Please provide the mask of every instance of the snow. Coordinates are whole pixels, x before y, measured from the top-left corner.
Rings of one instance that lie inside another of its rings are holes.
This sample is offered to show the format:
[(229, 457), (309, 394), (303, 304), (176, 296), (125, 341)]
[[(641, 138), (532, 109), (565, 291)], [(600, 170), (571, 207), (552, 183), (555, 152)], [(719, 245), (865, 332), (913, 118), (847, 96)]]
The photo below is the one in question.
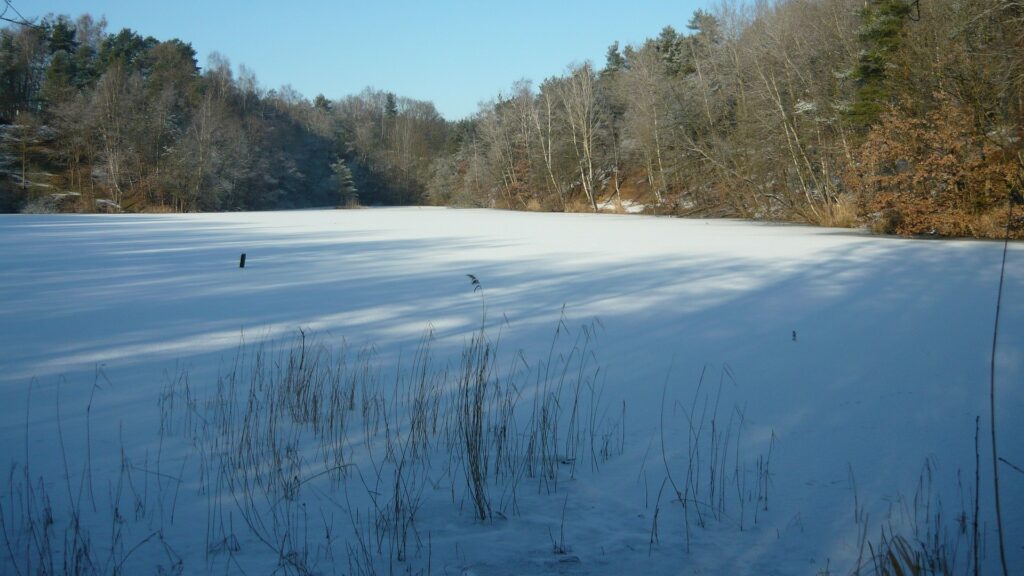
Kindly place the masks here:
[(620, 207), (622, 211), (629, 214), (640, 214), (646, 209), (646, 205), (632, 200), (624, 200), (620, 202), (616, 202), (615, 199), (609, 199), (602, 202), (598, 203), (598, 208), (602, 211), (617, 212)]
[[(529, 573), (848, 574), (858, 562), (860, 530), (875, 547), (883, 525), (911, 536), (910, 517), (923, 514), (926, 495), (954, 536), (960, 511), (973, 512), (976, 418), (980, 418), (980, 525), (984, 572), (998, 571), (989, 428), (989, 364), (1002, 243), (882, 238), (857, 231), (732, 221), (417, 208), (184, 215), (47, 215), (0, 216), (0, 351), (0, 460), (11, 472), (0, 485), (7, 544), (0, 540), (0, 574), (26, 572), (30, 526), (24, 521), (27, 495), (45, 492), (53, 503), (55, 557), (61, 560), (70, 509), (78, 509), (100, 573), (249, 573), (356, 573), (521, 574)], [(298, 496), (274, 516), (274, 503), (256, 503), (265, 531), (247, 526), (245, 504), (223, 487), (211, 492), (211, 447), (188, 437), (180, 406), (169, 434), (159, 434), (169, 383), (187, 373), (199, 416), (235, 367), (244, 375), (260, 343), (279, 362), (301, 329), (308, 339), (332, 348), (346, 346), (352, 367), (360, 351), (372, 346), (377, 388), (397, 420), (387, 435), (350, 425), (346, 474), (326, 473), (309, 432), (299, 434)], [(424, 331), (433, 330), (430, 366), (451, 371), (437, 388), (449, 399), (463, 350), (480, 326), (482, 303), (486, 308), (487, 336), (498, 348), (495, 376), (519, 373), (518, 431), (526, 430), (543, 367), (570, 368), (569, 382), (583, 382), (582, 410), (595, 415), (594, 434), (611, 438), (608, 458), (592, 456), (586, 435), (575, 460), (561, 452), (566, 428), (560, 428), (557, 490), (525, 476), (516, 484), (491, 478), (492, 519), (476, 520), (462, 460), (446, 456), (440, 436), (404, 476), (419, 497), (405, 559), (395, 560), (393, 531), (375, 540), (375, 497), (383, 505), (398, 468), (384, 459), (389, 438), (404, 438), (410, 412), (405, 390)], [(999, 455), (1024, 466), (1024, 245), (1010, 244), (996, 364)], [(728, 489), (722, 514), (713, 513), (706, 480), (696, 503), (684, 510), (670, 483), (684, 484), (696, 445), (703, 479), (712, 463), (712, 416), (729, 463), (717, 468)], [(1010, 573), (1024, 569), (1024, 474), (1003, 465), (1001, 494)], [(256, 534), (279, 533), (275, 520), (293, 527), (289, 543), (297, 553), (286, 561)], [(360, 560), (362, 542), (383, 547)], [(475, 292), (467, 273), (478, 278), (483, 290)], [(959, 572), (967, 572), (962, 544)]]
[(817, 106), (815, 102), (812, 101), (798, 100), (794, 107), (794, 112), (798, 114), (808, 112), (813, 112), (817, 110)]

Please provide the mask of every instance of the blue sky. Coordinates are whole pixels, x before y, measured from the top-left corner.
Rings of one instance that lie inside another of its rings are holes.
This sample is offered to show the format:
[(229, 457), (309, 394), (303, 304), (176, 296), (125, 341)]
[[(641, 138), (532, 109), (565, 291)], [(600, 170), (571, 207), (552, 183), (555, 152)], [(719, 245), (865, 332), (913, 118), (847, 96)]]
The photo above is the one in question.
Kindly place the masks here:
[(147, 0), (12, 0), (26, 18), (54, 14), (106, 16), (110, 33), (126, 27), (161, 40), (179, 38), (193, 45), (203, 67), (210, 52), (218, 51), (235, 65), (244, 64), (255, 71), (263, 88), (277, 88), (287, 83), (307, 97), (322, 93), (332, 99), (355, 93), (368, 86), (389, 90), (401, 95), (434, 102), (445, 118), (456, 119), (475, 113), (478, 102), (492, 98), (521, 77), (537, 82), (562, 72), (571, 63), (590, 59), (603, 66), (605, 50), (615, 40), (628, 45), (656, 35), (667, 24), (682, 32), (694, 9), (708, 4), (708, 0), (561, 1), (515, 0), (492, 2), (461, 0), (394, 0), (390, 2), (305, 0), (290, 1)]

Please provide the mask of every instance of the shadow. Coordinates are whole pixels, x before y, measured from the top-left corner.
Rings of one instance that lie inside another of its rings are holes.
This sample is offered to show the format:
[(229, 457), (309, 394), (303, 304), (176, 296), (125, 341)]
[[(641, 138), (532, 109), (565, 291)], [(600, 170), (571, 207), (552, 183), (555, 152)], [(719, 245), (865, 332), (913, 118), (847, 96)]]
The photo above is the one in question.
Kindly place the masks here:
[[(631, 446), (620, 466), (634, 476), (656, 435), (664, 382), (671, 402), (690, 401), (702, 368), (729, 366), (737, 379), (736, 401), (747, 408), (750, 453), (779, 437), (773, 477), (778, 515), (770, 520), (795, 541), (809, 538), (802, 526), (815, 531), (819, 553), (839, 561), (856, 553), (844, 547), (855, 537), (848, 472), (855, 470), (860, 496), (879, 520), (892, 501), (912, 490), (925, 457), (936, 456), (946, 480), (974, 466), (974, 417), (988, 415), (988, 366), (1001, 243), (891, 239), (851, 231), (719, 221), (406, 209), (399, 210), (170, 216), (0, 217), (2, 333), (5, 369), (0, 377), (0, 438), (7, 447), (23, 433), (26, 383), (34, 377), (42, 391), (59, 375), (68, 375), (69, 400), (86, 395), (95, 366), (102, 366), (112, 381), (142, 383), (104, 405), (109, 418), (132, 402), (152, 402), (152, 386), (175, 361), (194, 367), (195, 381), (211, 381), (243, 339), (280, 338), (306, 327), (326, 338), (376, 346), (384, 362), (414, 347), (428, 325), (435, 331), (437, 358), (453, 358), (481, 320), (481, 298), (486, 307), (489, 330), (506, 354), (521, 349), (527, 359), (542, 357), (562, 316), (573, 325), (599, 318), (599, 353), (609, 397), (629, 403)], [(998, 360), (1002, 453), (1024, 461), (1024, 431), (1018, 416), (1024, 408), (1024, 245), (1014, 243), (1006, 281)], [(738, 575), (777, 564), (788, 548), (771, 538), (753, 543), (733, 567)], [(1005, 478), (1004, 509), (1013, 510), (1010, 534), (1024, 535), (1024, 478)], [(670, 424), (673, 437), (685, 437), (679, 417)], [(484, 291), (475, 293), (466, 274), (479, 277)], [(800, 535), (793, 533), (793, 514), (800, 518)], [(237, 268), (241, 252), (247, 253), (246, 269)]]

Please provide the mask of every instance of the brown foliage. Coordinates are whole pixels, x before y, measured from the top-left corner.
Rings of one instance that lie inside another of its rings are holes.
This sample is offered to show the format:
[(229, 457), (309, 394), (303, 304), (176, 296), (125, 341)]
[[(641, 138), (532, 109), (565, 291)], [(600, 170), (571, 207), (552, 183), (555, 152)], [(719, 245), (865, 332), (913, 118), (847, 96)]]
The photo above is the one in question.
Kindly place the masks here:
[(844, 174), (847, 187), (859, 199), (861, 211), (876, 231), (903, 235), (984, 236), (1001, 236), (1006, 222), (1006, 204), (1012, 188), (1020, 185), (1021, 165), (1014, 151), (1001, 147), (980, 130), (968, 110), (946, 94), (936, 94), (936, 107), (924, 116), (915, 117), (903, 114), (899, 108), (890, 107), (868, 134), (864, 143), (854, 151), (853, 161)]

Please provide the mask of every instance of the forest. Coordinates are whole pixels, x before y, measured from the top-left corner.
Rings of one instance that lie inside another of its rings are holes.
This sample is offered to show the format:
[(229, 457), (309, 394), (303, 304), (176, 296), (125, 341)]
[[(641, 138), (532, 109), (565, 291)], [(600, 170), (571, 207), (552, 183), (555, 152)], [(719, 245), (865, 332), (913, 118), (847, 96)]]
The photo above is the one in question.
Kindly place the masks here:
[(747, 3), (726, 1), (693, 14), (683, 32), (669, 27), (638, 45), (611, 44), (604, 63), (572, 62), (559, 77), (517, 81), (466, 119), (447, 120), (429, 103), (374, 89), (336, 99), (321, 94), (310, 100), (289, 87), (265, 90), (251, 70), (215, 53), (201, 69), (194, 49), (182, 39), (157, 40), (127, 29), (114, 33), (92, 16), (48, 16), (30, 25), (11, 24), (0, 31), (0, 212), (124, 212), (257, 210), (333, 206), (428, 204), (547, 211), (637, 211), (684, 216), (733, 217), (851, 227), (864, 226), (881, 233), (984, 237), (1021, 236), (1020, 217), (1007, 215), (1024, 185), (1024, 5), (1020, 0), (787, 0)]

